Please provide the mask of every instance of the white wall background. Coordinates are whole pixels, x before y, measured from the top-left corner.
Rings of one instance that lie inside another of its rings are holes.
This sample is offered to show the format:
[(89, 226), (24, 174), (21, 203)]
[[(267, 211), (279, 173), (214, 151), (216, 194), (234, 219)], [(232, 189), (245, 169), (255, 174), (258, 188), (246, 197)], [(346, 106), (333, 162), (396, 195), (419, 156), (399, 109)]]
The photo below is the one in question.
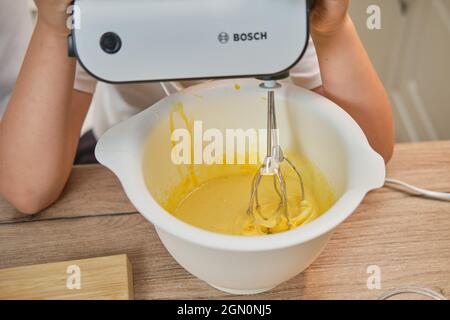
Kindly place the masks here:
[[(397, 141), (416, 141), (446, 139), (450, 139), (450, 0), (352, 0), (351, 5), (351, 14), (360, 35), (387, 89), (394, 107), (397, 135)], [(370, 31), (366, 26), (367, 12), (367, 7), (373, 4), (379, 5), (381, 9), (382, 29)]]

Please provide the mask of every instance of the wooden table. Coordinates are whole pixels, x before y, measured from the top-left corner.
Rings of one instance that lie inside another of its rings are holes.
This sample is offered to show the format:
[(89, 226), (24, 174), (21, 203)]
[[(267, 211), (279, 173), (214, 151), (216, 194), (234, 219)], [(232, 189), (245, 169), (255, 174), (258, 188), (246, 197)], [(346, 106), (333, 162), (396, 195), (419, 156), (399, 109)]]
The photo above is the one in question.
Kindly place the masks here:
[[(32, 217), (19, 214), (0, 198), (0, 268), (94, 257), (126, 253), (133, 264), (135, 295), (136, 299), (195, 298), (219, 298), (242, 299), (243, 297), (230, 296), (211, 288), (205, 283), (192, 276), (176, 263), (161, 244), (152, 225), (143, 218), (130, 204), (113, 174), (100, 166), (75, 167), (63, 196), (57, 203), (43, 213)], [(390, 189), (384, 188), (369, 194), (355, 213), (337, 229), (325, 250), (312, 266), (292, 280), (267, 293), (244, 298), (265, 299), (374, 299), (384, 291), (403, 285), (417, 285), (431, 288), (450, 298), (450, 203), (420, 199)], [(397, 145), (395, 155), (388, 169), (388, 176), (427, 188), (450, 192), (450, 141)], [(368, 290), (367, 285), (367, 266), (378, 265), (381, 270), (381, 290)]]

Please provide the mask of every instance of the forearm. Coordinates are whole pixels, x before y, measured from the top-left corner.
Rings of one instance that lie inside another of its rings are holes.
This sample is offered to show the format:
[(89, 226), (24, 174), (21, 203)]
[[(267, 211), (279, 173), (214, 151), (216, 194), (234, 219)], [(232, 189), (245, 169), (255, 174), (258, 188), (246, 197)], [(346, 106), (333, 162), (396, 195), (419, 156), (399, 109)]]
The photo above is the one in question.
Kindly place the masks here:
[(46, 196), (37, 197), (40, 201), (32, 207), (44, 207), (54, 201), (61, 191), (71, 170), (75, 149), (73, 135), (73, 127), (70, 123), (71, 112), (69, 107), (71, 102), (75, 69), (75, 60), (67, 58), (66, 39), (63, 34), (54, 34), (38, 23), (30, 44), (12, 96), (0, 125), (0, 191), (6, 198), (11, 197), (18, 198), (33, 197), (36, 192)]
[(373, 148), (383, 156), (386, 162), (391, 158), (394, 140), (394, 134), (391, 108), (387, 94), (361, 42), (354, 26), (348, 15), (340, 29), (332, 34), (323, 34), (312, 30), (312, 35), (316, 48), (320, 66), (323, 85), (318, 91), (344, 109), (356, 120), (363, 130)]

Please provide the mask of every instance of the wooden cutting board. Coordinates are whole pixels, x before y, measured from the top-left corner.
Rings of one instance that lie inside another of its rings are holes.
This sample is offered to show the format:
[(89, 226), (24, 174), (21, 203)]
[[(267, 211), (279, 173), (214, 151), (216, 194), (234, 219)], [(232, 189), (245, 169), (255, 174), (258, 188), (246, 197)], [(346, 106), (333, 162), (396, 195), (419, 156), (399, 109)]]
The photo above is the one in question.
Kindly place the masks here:
[(105, 299), (118, 300), (129, 300), (134, 298), (132, 267), (126, 255), (112, 256), (45, 264), (19, 267), (0, 270), (0, 299), (23, 299), (27, 300), (68, 299), (79, 299), (84, 300), (88, 299), (99, 300)]

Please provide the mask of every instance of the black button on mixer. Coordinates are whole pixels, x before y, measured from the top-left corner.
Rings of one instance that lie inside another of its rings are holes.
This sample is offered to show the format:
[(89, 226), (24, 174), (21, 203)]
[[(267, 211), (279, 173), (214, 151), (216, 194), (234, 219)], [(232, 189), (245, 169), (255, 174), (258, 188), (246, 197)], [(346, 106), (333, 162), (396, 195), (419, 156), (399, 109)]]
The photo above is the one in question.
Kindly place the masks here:
[(116, 33), (112, 32), (108, 32), (104, 34), (103, 34), (100, 40), (100, 45), (103, 51), (109, 54), (114, 54), (118, 52), (121, 48), (122, 44), (122, 42), (120, 38)]

